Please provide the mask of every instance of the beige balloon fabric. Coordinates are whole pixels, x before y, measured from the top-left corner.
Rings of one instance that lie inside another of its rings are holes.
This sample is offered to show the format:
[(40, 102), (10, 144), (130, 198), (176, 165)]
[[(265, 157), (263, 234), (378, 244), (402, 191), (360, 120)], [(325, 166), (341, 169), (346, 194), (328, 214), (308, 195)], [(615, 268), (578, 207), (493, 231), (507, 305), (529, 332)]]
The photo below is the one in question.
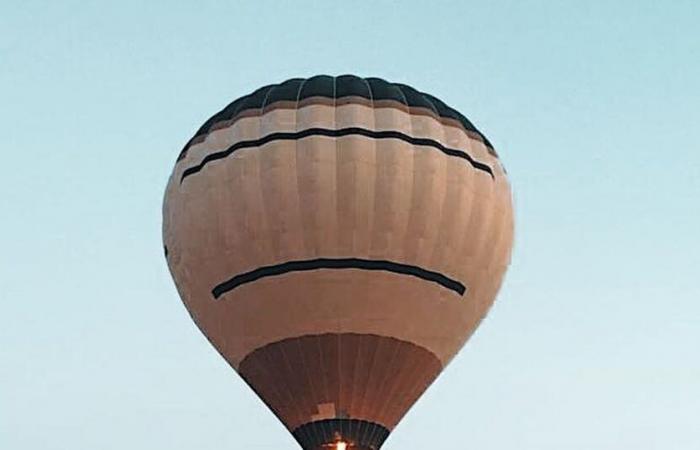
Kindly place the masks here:
[(306, 450), (319, 450), (343, 442), (351, 449), (379, 449), (397, 423), (465, 343), (492, 305), (509, 262), (513, 236), (513, 214), (510, 188), (504, 168), (490, 143), (465, 117), (436, 98), (405, 85), (348, 75), (295, 79), (262, 88), (235, 101), (206, 122), (180, 153), (165, 193), (163, 232), (166, 258), (180, 294), (194, 321), (226, 360), (260, 396)]

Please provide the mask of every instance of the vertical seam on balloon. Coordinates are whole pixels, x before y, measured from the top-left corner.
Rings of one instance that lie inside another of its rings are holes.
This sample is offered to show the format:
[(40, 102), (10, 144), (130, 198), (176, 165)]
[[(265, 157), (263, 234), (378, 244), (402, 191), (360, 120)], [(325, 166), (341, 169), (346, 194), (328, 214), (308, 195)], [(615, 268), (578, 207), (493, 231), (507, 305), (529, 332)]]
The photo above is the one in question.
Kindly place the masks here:
[[(447, 165), (445, 160), (440, 162), (444, 162), (443, 167), (443, 180), (445, 180), (445, 186), (443, 198), (441, 203), (440, 212), (440, 216), (437, 224), (441, 224), (444, 211), (444, 203), (447, 196)], [(443, 126), (438, 120), (436, 125), (439, 127), (442, 138), (438, 141), (444, 146), (448, 148), (447, 141), (444, 124)], [(430, 97), (422, 93), (420, 93), (423, 97), (432, 107), (438, 117), (439, 117), (439, 110), (435, 106)], [(431, 252), (430, 259), (432, 263), (433, 253), (438, 241), (437, 236), (433, 243), (433, 249)]]
[[(342, 384), (342, 341), (342, 332), (340, 319), (336, 319), (337, 347), (337, 377), (338, 381), (337, 390), (337, 404), (336, 417), (340, 414), (342, 414), (342, 391), (343, 393)], [(333, 76), (333, 127), (337, 129), (337, 77)], [(334, 141), (335, 153), (335, 163), (337, 169), (338, 141), (337, 137)], [(334, 189), (337, 193), (337, 177), (333, 180), (336, 184)], [(337, 208), (334, 208), (336, 215), (337, 213)], [(341, 434), (342, 432), (342, 423), (341, 421)], [(337, 215), (336, 217), (336, 224), (337, 222)]]
[[(391, 341), (394, 345), (392, 355), (388, 362), (386, 366), (386, 372), (381, 379), (381, 383), (379, 385), (378, 392), (379, 394), (377, 400), (379, 405), (381, 403), (380, 397), (384, 396), (383, 402), (387, 400), (385, 393), (385, 386), (388, 380), (391, 376), (391, 369), (398, 353), (400, 344), (398, 340), (392, 339)], [(375, 406), (374, 411), (374, 415), (373, 422), (377, 423), (380, 422), (385, 423), (379, 415), (379, 410)], [(377, 429), (375, 428), (372, 432), (370, 436), (371, 439), (374, 440)], [(389, 424), (384, 424), (387, 426)]]
[[(296, 339), (300, 354), (302, 355), (302, 364), (304, 367), (304, 371), (308, 380), (311, 391), (311, 402), (309, 406), (312, 408), (315, 406), (318, 407), (318, 392), (312, 380), (311, 372), (307, 363), (306, 362), (306, 358), (304, 355), (304, 349), (302, 346), (300, 341)], [(318, 442), (318, 436), (315, 429), (312, 427), (310, 432)], [(312, 342), (317, 338), (310, 336), (307, 338)], [(308, 420), (313, 421), (313, 409), (310, 411), (312, 412), (311, 416)]]
[[(324, 357), (323, 348), (321, 344), (321, 340), (320, 336), (314, 336), (313, 339), (315, 342), (318, 350), (319, 358), (319, 366), (320, 370), (319, 377), (322, 381), (322, 394), (324, 400), (330, 400), (330, 391), (328, 387), (328, 382), (326, 379), (326, 370), (324, 370)], [(321, 398), (317, 394), (317, 399)], [(317, 408), (319, 405), (317, 402)], [(321, 413), (320, 409), (318, 412)], [(321, 421), (323, 418), (321, 416)]]
[[(301, 236), (301, 241), (305, 251), (308, 255), (308, 245), (304, 223), (301, 198), (299, 174), (300, 161), (299, 160), (299, 141), (295, 139), (294, 148), (294, 154), (295, 166), (294, 171), (296, 190), (297, 199), (296, 203), (298, 215), (300, 222), (300, 227), (299, 231)], [(294, 112), (295, 130), (299, 132), (299, 110), (300, 96), (307, 79), (305, 79), (298, 88), (296, 102)]]
[[(377, 173), (379, 165), (377, 161), (380, 156), (379, 152), (377, 150), (377, 143), (375, 139), (373, 142), (373, 146), (375, 158), (375, 166), (372, 195), (373, 200), (372, 207), (372, 219), (369, 236), (368, 257), (372, 257), (376, 244), (375, 229), (375, 225), (377, 218), (377, 207), (382, 204), (377, 197), (379, 189), (380, 178)], [(373, 128), (377, 129), (377, 109), (375, 106), (374, 97), (371, 90), (372, 100), (372, 108)], [(368, 83), (370, 87), (372, 83)]]
[[(288, 391), (284, 389), (278, 378), (279, 373), (274, 368), (271, 357), (266, 350), (261, 353), (263, 361), (261, 367), (269, 374), (269, 378), (271, 379), (276, 391), (279, 395), (279, 399), (281, 400), (277, 406), (278, 408), (282, 408), (289, 403), (288, 397), (289, 399)], [(287, 421), (289, 421), (289, 417), (287, 417), (288, 411), (280, 409), (277, 413), (277, 415)]]
[[(264, 161), (262, 152), (251, 152), (251, 158), (255, 165), (255, 176), (256, 176), (259, 188), (260, 220), (263, 233), (261, 233), (264, 237), (263, 241), (267, 243), (266, 251), (276, 256), (277, 250), (274, 239), (270, 239), (272, 234), (271, 232), (269, 210), (267, 204), (263, 180), (263, 169)], [(258, 125), (261, 132), (265, 131), (266, 117), (265, 115), (261, 115), (258, 121)]]
[[(286, 347), (282, 344), (279, 348), (281, 354), (284, 361), (285, 365), (289, 371), (290, 376), (293, 372), (293, 368), (289, 361), (289, 359), (284, 349)], [(299, 402), (293, 400), (293, 407), (296, 411), (297, 416), (300, 423), (306, 420), (303, 410)], [(290, 386), (286, 385), (289, 392), (291, 398), (294, 399), (294, 394)]]
[[(335, 205), (334, 211), (335, 217), (336, 232), (334, 237), (336, 244), (336, 248), (342, 248), (342, 242), (344, 234), (340, 228), (342, 227), (341, 214), (340, 209), (344, 202), (341, 199), (341, 189), (340, 189), (342, 178), (342, 172), (341, 153), (338, 140), (336, 138), (335, 143), (336, 152), (335, 159)], [(337, 99), (334, 99), (334, 128), (338, 129), (337, 108)], [(351, 190), (351, 192), (356, 192), (356, 190)], [(355, 211), (353, 207), (351, 211)]]
[(381, 386), (379, 390), (383, 395), (382, 400), (378, 404), (376, 409), (375, 407), (375, 413), (376, 417), (374, 421), (377, 422), (381, 421), (383, 423), (388, 426), (380, 415), (380, 414), (383, 409), (382, 405), (387, 403), (390, 398), (386, 390), (386, 386), (388, 381), (393, 378), (391, 371), (396, 360), (396, 358), (400, 350), (401, 344), (400, 340), (392, 339), (392, 341), (394, 344), (394, 348), (389, 362), (386, 367), (388, 368), (387, 372), (382, 380)]
[[(302, 241), (306, 251), (308, 252), (308, 248), (306, 248), (306, 241), (304, 233), (303, 215), (301, 209), (301, 199), (299, 183), (299, 163), (298, 159), (299, 149), (299, 142), (295, 141), (294, 149), (295, 159), (295, 170), (294, 172), (296, 180), (297, 204), (297, 210), (300, 222), (300, 230)], [(300, 97), (304, 86), (308, 80), (308, 77), (299, 84), (296, 96), (294, 112), (294, 128), (297, 132), (299, 129), (299, 109)], [(311, 430), (314, 435), (316, 434), (316, 430)], [(314, 392), (316, 398), (318, 398), (318, 394)]]
[[(260, 363), (256, 362), (257, 366), (261, 372), (265, 374), (267, 380), (269, 380), (272, 391), (278, 400), (277, 406), (285, 404), (284, 397), (275, 379), (274, 375), (271, 370), (269, 365), (269, 361), (264, 351), (262, 353), (263, 355)], [(277, 415), (281, 415), (282, 411), (275, 411), (272, 407), (273, 404), (270, 400), (269, 404), (263, 397), (263, 400), (270, 408)], [(252, 379), (249, 385), (253, 386)]]
[[(433, 111), (437, 117), (437, 120), (440, 116), (439, 113), (437, 109), (431, 100), (422, 93), (419, 93), (423, 98), (426, 101), (431, 105)], [(443, 134), (443, 146), (444, 144), (444, 132)], [(438, 121), (439, 124), (439, 120), (436, 121)]]
[[(374, 373), (375, 364), (377, 356), (379, 352), (379, 346), (384, 342), (382, 339), (378, 339), (375, 345), (371, 345), (371, 342), (368, 343), (368, 347), (373, 350), (371, 360), (369, 367), (367, 379), (364, 386), (360, 400), (360, 407), (358, 410), (363, 419), (370, 420), (369, 414), (365, 405), (368, 389)], [(363, 433), (363, 438), (368, 438), (366, 434), (368, 430), (366, 428)]]
[[(339, 152), (338, 141), (337, 137), (334, 141), (335, 152), (333, 161), (334, 161), (335, 170), (333, 171), (333, 180), (332, 178), (333, 185), (331, 189), (335, 194), (333, 200), (334, 203), (331, 212), (335, 215), (335, 219), (331, 225), (336, 225), (331, 227), (336, 231), (330, 237), (333, 242), (335, 247), (337, 248), (337, 240), (339, 223), (338, 222), (338, 177), (338, 158)], [(333, 76), (333, 123), (333, 128), (337, 129), (337, 77)], [(323, 241), (321, 241), (321, 246), (323, 249)], [(321, 237), (323, 240), (323, 233)]]
[[(512, 206), (503, 210), (507, 213), (504, 224), (505, 230), (501, 234), (502, 239), (497, 244), (497, 248), (499, 251), (494, 260), (488, 267), (488, 271), (492, 271), (497, 263), (505, 258), (508, 252), (509, 245), (504, 245), (507, 237), (511, 235), (514, 227), (514, 216), (512, 212)], [(508, 191), (505, 195), (511, 198), (509, 203), (512, 205), (512, 195), (508, 186)], [(504, 177), (503, 182), (507, 183)], [(510, 263), (506, 259), (505, 263)]]
[(414, 375), (421, 373), (422, 362), (420, 356), (424, 355), (421, 353), (412, 354), (413, 347), (402, 347), (403, 352), (406, 363), (401, 366), (403, 370), (397, 375), (386, 399), (384, 403), (379, 409), (379, 413), (389, 415), (386, 419), (386, 426), (395, 426), (395, 418), (389, 414), (391, 410), (386, 411), (391, 401), (393, 401), (395, 392), (398, 388), (403, 387), (400, 382), (407, 381), (406, 394), (410, 393), (410, 389), (411, 383), (414, 383)]
[[(358, 369), (359, 364), (356, 363), (353, 375), (353, 382), (358, 391), (356, 395), (360, 398), (353, 396), (353, 402), (354, 408), (352, 409), (356, 412), (356, 416), (363, 420), (365, 417), (363, 407), (362, 400), (365, 395), (365, 392), (369, 378), (369, 373), (365, 380), (365, 383), (361, 384), (357, 381)], [(358, 355), (361, 355), (361, 349), (366, 349), (370, 346), (366, 342), (369, 336), (363, 335), (358, 336)], [(364, 426), (358, 432), (358, 437), (359, 435), (361, 440), (364, 433)], [(370, 369), (365, 366), (364, 365), (365, 369)]]
[[(487, 239), (492, 231), (491, 226), (496, 213), (492, 200), (496, 194), (496, 181), (494, 177), (494, 183), (488, 183), (489, 194), (487, 198), (481, 198), (486, 210), (480, 214), (481, 219), (480, 224), (480, 231), (476, 237), (476, 244), (472, 258), (478, 260), (486, 251), (489, 246)], [(472, 302), (477, 311), (484, 311), (478, 315), (483, 319), (484, 315), (488, 312), (489, 306), (479, 301), (479, 297), (484, 298), (483, 294), (481, 294)], [(484, 286), (483, 279), (480, 284), (476, 284), (475, 294), (479, 294), (483, 292)], [(476, 322), (474, 330), (475, 330), (480, 322)]]
[[(489, 202), (492, 203), (491, 210), (491, 218), (488, 227), (492, 234), (488, 237), (490, 245), (484, 244), (480, 251), (481, 254), (485, 254), (487, 246), (490, 249), (489, 258), (485, 266), (485, 269), (488, 273), (497, 256), (498, 249), (503, 237), (503, 233), (504, 223), (502, 219), (499, 215), (500, 211), (495, 207), (495, 203)], [(497, 199), (502, 195), (501, 189), (502, 187), (495, 182), (492, 187), (494, 191), (491, 197)]]
[(361, 406), (359, 410), (361, 415), (366, 419), (370, 419), (367, 409), (365, 405), (369, 386), (374, 374), (374, 371), (377, 358), (377, 354), (379, 353), (379, 346), (383, 344), (383, 340), (378, 340), (375, 346), (370, 346), (373, 350), (372, 357), (368, 372), (368, 376), (362, 392), (362, 396), (360, 400), (360, 404)]
[(262, 115), (264, 114), (265, 108), (267, 104), (268, 99), (270, 96), (273, 90), (277, 88), (280, 85), (272, 85), (265, 95), (261, 104), (260, 113)]
[(362, 347), (363, 338), (361, 334), (359, 337), (353, 337), (357, 342), (354, 356), (351, 360), (352, 364), (352, 370), (350, 376), (350, 391), (348, 395), (349, 400), (348, 409), (349, 414), (356, 411), (354, 408), (355, 391), (358, 384), (356, 379), (357, 375), (357, 371), (358, 363), (357, 363), (360, 359), (360, 351)]
[(431, 367), (431, 364), (437, 361), (437, 371), (429, 370), (423, 371), (420, 377), (416, 378), (416, 381), (409, 392), (407, 397), (407, 401), (403, 407), (404, 408), (408, 408), (418, 400), (422, 394), (439, 375), (443, 368), (441, 361), (438, 359), (430, 359), (430, 356), (424, 354), (420, 356), (420, 360), (426, 359), (421, 362), (422, 366), (427, 367)]
[[(363, 338), (365, 346), (369, 355), (371, 355), (369, 370), (367, 373), (367, 377), (363, 386), (362, 395), (360, 398), (360, 405), (358, 411), (363, 419), (368, 419), (369, 415), (367, 412), (367, 408), (365, 405), (365, 401), (367, 398), (367, 393), (374, 370), (374, 363), (375, 363), (379, 347), (377, 344), (379, 340), (378, 336), (365, 335)], [(369, 437), (369, 427), (365, 427), (362, 433), (362, 438), (366, 441)]]
[[(297, 404), (294, 400), (294, 396), (292, 388), (288, 383), (287, 370), (291, 371), (291, 367), (288, 363), (284, 349), (284, 345), (275, 347), (279, 354), (280, 355), (268, 355), (269, 361), (273, 359), (278, 362), (282, 362), (284, 366), (275, 368), (276, 374), (278, 377), (280, 387), (285, 393), (287, 398), (291, 399), (292, 401), (285, 403), (287, 416), (286, 418), (287, 422), (294, 423), (303, 420), (300, 415), (298, 416)], [(271, 363), (269, 367), (273, 367)]]
[[(450, 188), (449, 177), (449, 171), (451, 166), (447, 162), (441, 160), (443, 171), (443, 179), (444, 186), (443, 191), (443, 195), (440, 208), (440, 215), (437, 222), (439, 228), (437, 229), (443, 230), (443, 222), (447, 205), (448, 195), (448, 189)], [(433, 245), (428, 260), (430, 267), (435, 267), (433, 266), (435, 259), (435, 254), (440, 243), (440, 233), (434, 238)], [(442, 144), (447, 146), (448, 140), (446, 133), (446, 128), (442, 124), (438, 124), (442, 134)], [(441, 267), (441, 273), (446, 272), (450, 269), (447, 267)]]
[[(399, 358), (399, 364), (397, 368), (398, 372), (397, 375), (391, 378), (392, 381), (386, 389), (386, 395), (382, 402), (378, 405), (377, 412), (377, 420), (382, 420), (388, 428), (393, 422), (389, 417), (385, 417), (387, 407), (392, 400), (394, 393), (399, 386), (401, 386), (401, 382), (408, 372), (405, 362), (407, 361), (411, 362), (410, 354), (403, 357), (405, 358)], [(397, 347), (397, 355), (400, 351)], [(401, 353), (407, 353), (402, 351), (401, 351)]]
[[(505, 255), (503, 249), (505, 240), (510, 233), (511, 226), (510, 225), (510, 218), (507, 214), (507, 209), (504, 208), (500, 213), (505, 213), (500, 217), (501, 229), (500, 233), (499, 233), (497, 242), (494, 244), (495, 252), (491, 261), (487, 267), (489, 273), (493, 271), (497, 264), (502, 261)], [(508, 196), (508, 192), (504, 192), (502, 196)], [(502, 188), (506, 189), (506, 185)], [(503, 182), (506, 182), (504, 178)]]
[[(372, 148), (374, 165), (371, 169), (374, 178), (371, 195), (368, 195), (368, 202), (370, 196), (372, 199), (371, 208), (367, 208), (368, 219), (367, 230), (366, 257), (370, 257), (372, 250), (372, 238), (375, 216), (374, 210), (376, 202), (376, 197), (375, 197), (377, 173), (376, 166), (377, 153), (376, 149), (377, 145), (376, 141), (372, 143)], [(372, 128), (376, 130), (376, 112), (374, 96), (371, 85), (364, 77), (361, 78), (367, 87), (370, 99), (372, 113), (371, 114)], [(352, 249), (356, 252), (355, 236), (353, 235)]]
[[(476, 196), (474, 191), (478, 180), (473, 171), (470, 170), (466, 172), (467, 177), (461, 177), (460, 182), (465, 184), (460, 193), (461, 197), (467, 196), (464, 209), (466, 210), (461, 213), (466, 215), (464, 226), (466, 231), (459, 234), (460, 241), (455, 245), (455, 249), (451, 254), (452, 258), (450, 262), (451, 265), (459, 267), (461, 264), (460, 258), (465, 252), (465, 247), (469, 242), (470, 225), (474, 211), (475, 202)], [(467, 149), (471, 145), (471, 141), (467, 139)], [(462, 294), (466, 296), (471, 294)], [(461, 201), (465, 201), (463, 197)], [(469, 281), (465, 280), (465, 284)]]
[[(338, 331), (336, 340), (337, 342), (337, 350), (336, 350), (338, 354), (336, 367), (337, 371), (337, 377), (338, 381), (337, 390), (336, 418), (343, 418), (342, 389), (342, 333)], [(344, 435), (343, 424), (341, 420), (340, 425), (341, 431), (341, 435)]]
[[(414, 205), (414, 195), (416, 179), (416, 173), (415, 169), (416, 165), (416, 160), (418, 153), (413, 147), (411, 150), (411, 180), (409, 198), (407, 204), (408, 212), (408, 220), (405, 221), (405, 225), (400, 235), (400, 247), (403, 251), (402, 256), (406, 258), (406, 247), (405, 242), (409, 234), (409, 230), (412, 220)], [(412, 136), (414, 135), (414, 116), (411, 112), (408, 100), (400, 84), (395, 84), (396, 87), (401, 94), (407, 107), (410, 131), (408, 134)], [(416, 257), (419, 251), (416, 250)], [(417, 242), (416, 245), (420, 245)]]
[[(304, 349), (301, 344), (301, 339), (298, 338), (293, 340), (296, 346), (300, 356), (301, 364), (303, 370), (305, 375), (309, 392), (313, 395), (315, 391), (313, 384), (312, 378), (308, 367), (304, 353)], [(313, 403), (308, 405), (312, 408)], [(311, 417), (308, 418), (311, 420)], [(309, 400), (313, 400), (313, 398)]]
[(336, 327), (335, 340), (337, 356), (335, 367), (334, 370), (336, 371), (337, 381), (335, 396), (336, 409), (335, 414), (336, 418), (342, 414), (342, 404), (341, 400), (342, 386), (342, 361), (341, 356), (342, 344), (341, 340), (342, 338), (342, 334), (340, 330), (340, 321), (338, 318), (336, 321)]

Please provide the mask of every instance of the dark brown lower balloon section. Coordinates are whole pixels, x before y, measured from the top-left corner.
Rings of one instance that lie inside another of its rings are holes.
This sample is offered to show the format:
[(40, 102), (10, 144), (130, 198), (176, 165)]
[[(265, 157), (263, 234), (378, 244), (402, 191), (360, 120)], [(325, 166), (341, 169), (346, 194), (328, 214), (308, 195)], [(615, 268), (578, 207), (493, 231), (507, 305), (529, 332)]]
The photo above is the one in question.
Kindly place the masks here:
[[(352, 424), (353, 433), (367, 432), (367, 424), (390, 431), (443, 369), (439, 359), (431, 352), (415, 344), (394, 338), (367, 334), (339, 333), (304, 336), (286, 339), (264, 346), (247, 355), (238, 367), (239, 373), (297, 438), (304, 437), (302, 444), (305, 449), (316, 449), (305, 442), (315, 443), (319, 437), (305, 436), (306, 426), (310, 430), (323, 426), (331, 432), (333, 427)], [(359, 438), (353, 434), (352, 439), (371, 439), (361, 433)]]
[(361, 420), (351, 419), (329, 419), (309, 423), (296, 428), (292, 433), (304, 450), (335, 450), (333, 444), (339, 442), (346, 442), (348, 450), (376, 450), (380, 448), (389, 435), (389, 430), (378, 424)]

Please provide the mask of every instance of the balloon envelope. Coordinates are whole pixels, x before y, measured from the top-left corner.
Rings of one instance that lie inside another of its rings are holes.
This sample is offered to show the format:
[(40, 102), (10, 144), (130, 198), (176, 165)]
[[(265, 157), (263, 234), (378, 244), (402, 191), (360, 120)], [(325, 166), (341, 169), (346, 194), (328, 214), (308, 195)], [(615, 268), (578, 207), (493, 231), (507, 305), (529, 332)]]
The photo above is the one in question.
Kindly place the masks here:
[(262, 88), (233, 102), (206, 122), (180, 153), (165, 193), (163, 233), (166, 257), (180, 294), (194, 321), (215, 347), (287, 427), (304, 449), (316, 450), (330, 446), (377, 450), (415, 401), (456, 354), (492, 305), (510, 258), (513, 230), (511, 195), (505, 171), (489, 141), (463, 115), (436, 98), (405, 85), (347, 75), (294, 79)]

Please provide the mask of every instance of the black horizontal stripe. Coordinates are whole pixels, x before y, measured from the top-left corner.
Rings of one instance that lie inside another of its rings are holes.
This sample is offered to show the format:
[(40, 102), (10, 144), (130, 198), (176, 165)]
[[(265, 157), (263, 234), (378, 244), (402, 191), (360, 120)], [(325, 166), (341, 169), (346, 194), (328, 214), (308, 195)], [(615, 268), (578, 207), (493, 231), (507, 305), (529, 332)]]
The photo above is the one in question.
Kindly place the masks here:
[(467, 153), (461, 150), (449, 148), (434, 140), (426, 138), (416, 138), (397, 131), (377, 131), (355, 127), (338, 129), (312, 128), (296, 132), (282, 132), (272, 133), (255, 140), (240, 141), (221, 151), (207, 155), (199, 164), (185, 169), (181, 177), (181, 183), (187, 177), (200, 171), (210, 162), (226, 158), (238, 150), (261, 146), (274, 141), (287, 140), (297, 140), (312, 136), (339, 137), (357, 135), (375, 139), (397, 139), (414, 145), (431, 147), (439, 150), (449, 156), (464, 159), (476, 169), (488, 173), (493, 179), (494, 175), (490, 166), (484, 163), (475, 160)]
[[(238, 98), (205, 122), (196, 133), (195, 137), (203, 136), (211, 132), (215, 124), (233, 119), (247, 109), (264, 110), (266, 106), (279, 101), (292, 101), (296, 103), (310, 97), (323, 97), (331, 99), (338, 99), (350, 96), (359, 96), (372, 101), (393, 100), (410, 107), (427, 107), (440, 116), (457, 120), (465, 130), (474, 132), (480, 136), (488, 148), (493, 152), (493, 147), (486, 137), (461, 113), (435, 97), (404, 84), (394, 83), (375, 77), (365, 78), (347, 74), (335, 77), (326, 75), (319, 75), (308, 78), (294, 78), (281, 83), (262, 87), (248, 95)], [(177, 160), (181, 160), (194, 140), (190, 140), (183, 149)]]
[(323, 269), (355, 269), (379, 271), (384, 271), (413, 276), (427, 281), (436, 283), (461, 295), (466, 291), (465, 285), (440, 273), (424, 269), (416, 266), (384, 260), (373, 260), (354, 258), (321, 258), (309, 260), (292, 261), (270, 266), (261, 267), (245, 273), (239, 274), (213, 288), (212, 294), (216, 300), (226, 293), (244, 284), (256, 281), (265, 277), (276, 276), (292, 272), (309, 271)]

